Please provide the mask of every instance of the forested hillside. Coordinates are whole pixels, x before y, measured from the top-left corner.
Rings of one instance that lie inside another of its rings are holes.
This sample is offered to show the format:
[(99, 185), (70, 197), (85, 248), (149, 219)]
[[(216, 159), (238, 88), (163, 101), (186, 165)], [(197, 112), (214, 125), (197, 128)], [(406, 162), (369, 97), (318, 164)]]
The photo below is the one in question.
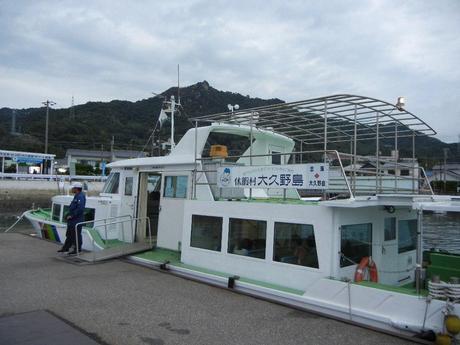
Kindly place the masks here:
[[(158, 96), (134, 102), (116, 100), (109, 102), (90, 102), (70, 108), (50, 109), (49, 128), (49, 152), (61, 157), (65, 154), (65, 150), (69, 148), (108, 150), (114, 135), (114, 149), (126, 149), (139, 150), (143, 148), (155, 125), (164, 99), (177, 94), (177, 87), (167, 90)], [(238, 104), (243, 109), (283, 102), (279, 99), (267, 99), (253, 98), (236, 93), (217, 90), (205, 81), (180, 89), (182, 107), (180, 116), (176, 116), (176, 142), (192, 124), (188, 118), (218, 112), (227, 111), (227, 104)], [(19, 134), (11, 135), (11, 116), (13, 109), (7, 108), (0, 108), (0, 149), (40, 152), (44, 151), (45, 123), (46, 108), (16, 109), (16, 129)], [(449, 148), (449, 160), (460, 161), (457, 144), (445, 144), (436, 138), (428, 137), (418, 137), (416, 143), (417, 155), (426, 165), (431, 166), (443, 158), (443, 148)], [(399, 145), (402, 156), (411, 156), (412, 139), (400, 138)], [(383, 154), (388, 154), (393, 147), (393, 140), (382, 140), (381, 147)], [(374, 143), (362, 146), (361, 154), (371, 154), (375, 149)], [(165, 123), (159, 137), (164, 140), (169, 137), (169, 123)], [(345, 146), (338, 149), (348, 152), (349, 148)]]

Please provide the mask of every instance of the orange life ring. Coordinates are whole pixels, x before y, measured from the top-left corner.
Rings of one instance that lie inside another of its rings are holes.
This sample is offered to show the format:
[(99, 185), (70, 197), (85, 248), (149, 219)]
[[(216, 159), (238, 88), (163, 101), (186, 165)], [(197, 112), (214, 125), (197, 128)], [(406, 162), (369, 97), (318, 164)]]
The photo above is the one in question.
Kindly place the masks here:
[(376, 262), (371, 259), (371, 257), (363, 257), (357, 267), (354, 278), (355, 282), (359, 282), (363, 280), (366, 269), (367, 269), (369, 273), (370, 281), (378, 283), (378, 275), (377, 268), (375, 263)]

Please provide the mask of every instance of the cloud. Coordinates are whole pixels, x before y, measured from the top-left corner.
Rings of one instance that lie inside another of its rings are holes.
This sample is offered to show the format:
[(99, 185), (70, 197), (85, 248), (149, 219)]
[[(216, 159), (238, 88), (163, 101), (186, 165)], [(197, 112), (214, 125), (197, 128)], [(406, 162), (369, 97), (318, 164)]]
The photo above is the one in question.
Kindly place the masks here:
[(77, 101), (121, 99), (135, 100), (148, 97), (151, 91), (159, 92), (176, 83), (176, 63), (181, 65), (181, 83), (185, 85), (206, 79), (216, 88), (265, 98), (276, 97), (291, 101), (336, 93), (355, 93), (391, 101), (402, 95), (406, 96), (409, 109), (437, 129), (441, 139), (455, 141), (460, 127), (460, 108), (455, 100), (460, 91), (460, 71), (457, 66), (460, 53), (460, 3), (454, 0), (437, 3), (410, 1), (396, 3), (384, 1), (232, 1), (181, 1), (156, 2), (146, 1), (93, 1), (43, 1), (0, 2), (0, 39), (2, 43), (0, 54), (0, 106), (25, 107), (39, 105), (45, 98), (51, 98), (63, 107), (69, 106), (73, 93)]

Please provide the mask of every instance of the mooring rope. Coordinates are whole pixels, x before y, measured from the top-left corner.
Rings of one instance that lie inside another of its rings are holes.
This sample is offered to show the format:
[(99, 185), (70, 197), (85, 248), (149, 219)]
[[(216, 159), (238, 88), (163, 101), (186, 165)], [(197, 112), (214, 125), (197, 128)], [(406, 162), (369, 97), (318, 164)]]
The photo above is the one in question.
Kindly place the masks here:
[(22, 220), (25, 215), (27, 211), (26, 211), (20, 216), (18, 216), (18, 219), (8, 228), (3, 232), (6, 233), (10, 231), (12, 229)]

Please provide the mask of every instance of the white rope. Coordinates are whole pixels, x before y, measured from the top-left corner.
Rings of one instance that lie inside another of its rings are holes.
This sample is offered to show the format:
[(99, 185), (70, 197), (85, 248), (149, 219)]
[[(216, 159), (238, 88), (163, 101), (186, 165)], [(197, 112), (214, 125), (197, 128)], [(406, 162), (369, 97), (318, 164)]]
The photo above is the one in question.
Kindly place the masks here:
[(454, 301), (460, 300), (460, 284), (456, 284), (440, 281), (442, 282), (436, 283), (429, 280), (428, 285), (429, 294), (435, 298), (447, 298)]
[(15, 226), (20, 222), (25, 215), (27, 211), (25, 211), (21, 216), (20, 215), (14, 224), (13, 224), (8, 228), (3, 232), (6, 233), (8, 232)]

